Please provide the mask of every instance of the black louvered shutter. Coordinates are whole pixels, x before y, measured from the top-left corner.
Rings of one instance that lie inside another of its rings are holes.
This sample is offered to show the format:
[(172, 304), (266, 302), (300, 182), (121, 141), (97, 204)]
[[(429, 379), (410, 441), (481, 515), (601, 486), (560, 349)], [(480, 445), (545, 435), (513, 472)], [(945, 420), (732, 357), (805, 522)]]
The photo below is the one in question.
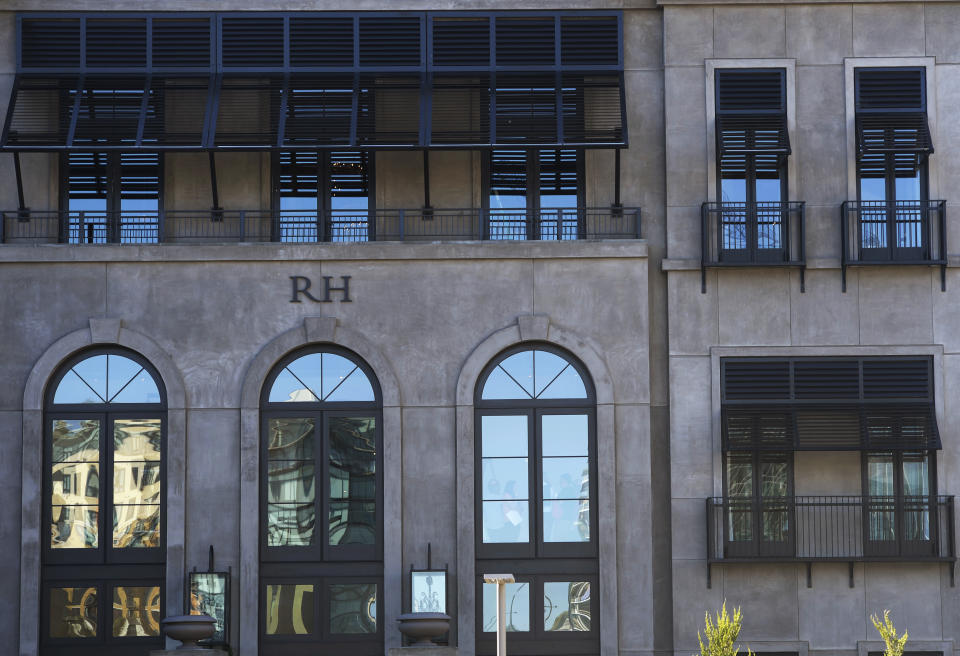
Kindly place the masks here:
[(68, 69), (81, 67), (81, 21), (77, 18), (69, 19), (23, 18), (21, 25), (21, 66), (26, 69), (35, 68)]
[(86, 67), (91, 68), (145, 68), (147, 64), (147, 30), (146, 19), (95, 19), (89, 18), (86, 22)]
[(67, 192), (69, 198), (82, 199), (106, 199), (109, 193), (108, 182), (108, 154), (103, 152), (78, 152), (74, 151), (67, 154), (68, 173), (67, 178)]
[(209, 95), (211, 91), (208, 77), (189, 78), (154, 76), (151, 80), (141, 143), (145, 146), (191, 147), (196, 148), (203, 146), (204, 128), (207, 116)]
[(118, 78), (110, 77), (102, 78), (86, 77), (84, 86), (77, 109), (76, 126), (72, 146), (87, 147), (94, 144), (135, 146), (137, 138), (146, 80), (142, 77), (134, 78)]
[(222, 60), (223, 67), (237, 69), (265, 67), (282, 67), (284, 63), (284, 27), (283, 18), (275, 17), (224, 17), (221, 24)]
[(570, 65), (583, 65), (616, 67), (620, 62), (620, 40), (618, 20), (616, 16), (586, 17), (564, 16), (561, 20), (561, 64), (565, 66)]
[(277, 144), (279, 139), (279, 125), (283, 79), (279, 76), (260, 76), (256, 77), (228, 77), (223, 79), (220, 89), (218, 109), (215, 127), (214, 144), (221, 146), (271, 147)]
[(327, 18), (307, 17), (290, 17), (290, 65), (294, 67), (349, 67), (354, 65), (354, 19), (350, 17), (331, 17)]
[(70, 120), (77, 91), (78, 82), (77, 78), (56, 78), (24, 76), (20, 75), (15, 81), (6, 125), (6, 145), (18, 147), (50, 147), (63, 148), (67, 143)]
[(790, 154), (791, 149), (787, 124), (786, 103), (786, 75), (784, 69), (753, 70), (729, 69), (718, 69), (715, 73), (715, 94), (717, 152), (722, 176), (728, 178), (740, 178), (745, 174), (746, 155), (762, 158), (762, 170), (777, 170), (782, 159)]
[(434, 17), (432, 21), (432, 65), (438, 66), (478, 67), (485, 68), (490, 65), (490, 19), (485, 17), (467, 18), (446, 18)]
[(353, 75), (314, 75), (302, 74), (291, 76), (287, 88), (286, 114), (284, 122), (283, 141), (284, 147), (345, 147), (351, 145), (351, 123), (353, 115), (354, 85)]
[(152, 22), (152, 65), (154, 69), (187, 68), (210, 68), (212, 62), (211, 55), (211, 22), (209, 18), (193, 19), (177, 19), (154, 18)]
[(282, 197), (316, 197), (319, 189), (319, 153), (315, 151), (303, 151), (297, 152), (281, 151), (279, 155), (279, 192)]
[(532, 18), (512, 18), (496, 17), (496, 66), (519, 66), (554, 65), (556, 60), (555, 51), (555, 21), (554, 17)]
[(924, 68), (856, 68), (855, 75), (856, 134), (859, 176), (869, 178), (884, 177), (885, 155), (892, 155), (897, 174), (912, 177), (928, 155), (934, 152), (926, 111), (926, 73)]
[(364, 67), (379, 66), (421, 66), (421, 19), (415, 16), (403, 17), (361, 17), (359, 19), (359, 65)]
[(490, 75), (482, 73), (468, 77), (449, 74), (438, 74), (433, 75), (431, 87), (431, 126), (430, 143), (436, 145), (484, 146), (490, 144)]
[(334, 197), (367, 197), (370, 192), (369, 182), (370, 162), (369, 153), (356, 151), (335, 151), (330, 153), (330, 194)]

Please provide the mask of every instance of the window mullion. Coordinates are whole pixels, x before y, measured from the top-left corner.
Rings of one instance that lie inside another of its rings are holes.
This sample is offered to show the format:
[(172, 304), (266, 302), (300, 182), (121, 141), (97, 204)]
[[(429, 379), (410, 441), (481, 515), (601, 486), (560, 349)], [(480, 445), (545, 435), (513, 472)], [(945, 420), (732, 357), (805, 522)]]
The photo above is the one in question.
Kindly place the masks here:
[[(319, 435), (315, 435), (315, 458), (320, 457), (320, 462), (315, 468), (315, 476), (319, 478), (315, 482), (314, 504), (315, 508), (315, 534), (317, 542), (315, 550), (320, 560), (327, 561), (332, 553), (332, 549), (328, 544), (328, 524), (330, 496), (329, 481), (329, 414), (323, 411), (319, 416), (320, 421), (315, 422), (314, 432), (319, 431)], [(317, 593), (326, 596), (322, 586)]]

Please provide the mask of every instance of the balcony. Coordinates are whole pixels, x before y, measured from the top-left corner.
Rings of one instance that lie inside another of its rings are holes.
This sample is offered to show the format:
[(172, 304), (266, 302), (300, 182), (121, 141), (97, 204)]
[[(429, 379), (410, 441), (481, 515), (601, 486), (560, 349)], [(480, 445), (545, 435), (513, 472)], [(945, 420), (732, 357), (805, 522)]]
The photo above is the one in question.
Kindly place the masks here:
[(804, 220), (805, 204), (801, 202), (759, 202), (753, 203), (735, 202), (713, 203), (703, 203), (701, 210), (702, 226), (702, 256), (701, 260), (702, 292), (706, 293), (706, 269), (718, 267), (784, 266), (801, 268), (801, 292), (804, 288), (803, 272), (805, 265), (804, 242)]
[(942, 200), (925, 201), (845, 201), (841, 208), (842, 269), (843, 290), (846, 291), (846, 270), (848, 266), (875, 265), (938, 265), (941, 269), (941, 288), (945, 289), (947, 257), (946, 232), (946, 202)]
[(708, 563), (725, 562), (803, 562), (832, 561), (848, 562), (879, 561), (920, 562), (924, 561), (955, 562), (954, 500), (952, 496), (908, 496), (902, 497), (864, 496), (797, 496), (786, 498), (715, 497), (706, 499), (707, 521)]
[(393, 241), (415, 242), (479, 240), (511, 240), (641, 239), (639, 208), (607, 208), (546, 209), (532, 215), (525, 210), (443, 209), (391, 209), (371, 211), (337, 211), (325, 217), (316, 213), (251, 210), (222, 210), (131, 212), (71, 212), (19, 210), (3, 211), (0, 217), (0, 244), (46, 243), (95, 244), (115, 243), (126, 244), (246, 242), (278, 242), (295, 243)]

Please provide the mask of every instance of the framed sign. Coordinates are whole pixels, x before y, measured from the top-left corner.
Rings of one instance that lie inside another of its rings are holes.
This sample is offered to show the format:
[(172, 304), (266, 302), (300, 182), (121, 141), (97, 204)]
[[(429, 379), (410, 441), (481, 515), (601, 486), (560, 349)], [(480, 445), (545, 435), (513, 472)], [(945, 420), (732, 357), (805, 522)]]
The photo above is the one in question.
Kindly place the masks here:
[(210, 640), (200, 642), (212, 645), (221, 645), (227, 643), (230, 594), (230, 574), (226, 572), (194, 572), (189, 573), (188, 597), (189, 601), (189, 614), (194, 615), (207, 614), (216, 620), (214, 635)]

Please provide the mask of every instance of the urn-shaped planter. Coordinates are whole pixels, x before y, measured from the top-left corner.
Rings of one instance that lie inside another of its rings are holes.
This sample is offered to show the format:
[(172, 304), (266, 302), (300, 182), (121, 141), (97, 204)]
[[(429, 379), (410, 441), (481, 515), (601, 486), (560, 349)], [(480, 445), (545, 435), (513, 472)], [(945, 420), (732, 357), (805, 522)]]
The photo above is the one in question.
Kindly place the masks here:
[(443, 613), (429, 612), (402, 613), (398, 618), (400, 632), (411, 640), (411, 645), (416, 647), (435, 646), (433, 639), (441, 637), (449, 631), (451, 617)]
[(168, 616), (161, 621), (165, 634), (169, 637), (182, 642), (177, 650), (203, 650), (204, 648), (198, 645), (197, 641), (212, 637), (215, 631), (215, 619), (208, 615), (183, 615), (179, 616)]

